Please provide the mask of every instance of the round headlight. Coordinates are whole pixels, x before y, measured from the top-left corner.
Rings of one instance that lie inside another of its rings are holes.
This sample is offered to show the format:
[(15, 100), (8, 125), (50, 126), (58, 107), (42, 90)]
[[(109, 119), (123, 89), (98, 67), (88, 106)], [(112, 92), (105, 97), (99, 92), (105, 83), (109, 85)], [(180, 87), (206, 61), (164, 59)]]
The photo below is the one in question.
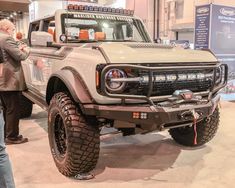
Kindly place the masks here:
[(119, 69), (112, 69), (108, 71), (105, 76), (106, 86), (107, 90), (113, 93), (118, 93), (122, 91), (125, 87), (126, 83), (124, 82), (118, 81), (114, 81), (111, 79), (125, 78), (127, 77), (125, 72)]

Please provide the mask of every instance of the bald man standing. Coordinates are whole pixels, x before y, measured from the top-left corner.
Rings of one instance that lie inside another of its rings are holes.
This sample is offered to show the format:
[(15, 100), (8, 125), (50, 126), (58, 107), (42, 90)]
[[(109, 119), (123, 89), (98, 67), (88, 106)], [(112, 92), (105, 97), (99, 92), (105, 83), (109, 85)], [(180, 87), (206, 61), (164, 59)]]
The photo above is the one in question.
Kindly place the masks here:
[(0, 77), (0, 96), (2, 103), (4, 115), (5, 125), (5, 144), (19, 144), (24, 143), (28, 141), (28, 139), (19, 134), (19, 114), (18, 110), (20, 105), (19, 101), (19, 97), (22, 91), (26, 89), (26, 85), (21, 64), (21, 61), (25, 60), (29, 55), (29, 51), (26, 45), (21, 46), (14, 40), (13, 36), (15, 29), (14, 24), (8, 20), (5, 19), (0, 21), (0, 47), (2, 54), (3, 61), (2, 66), (1, 64), (2, 69)]

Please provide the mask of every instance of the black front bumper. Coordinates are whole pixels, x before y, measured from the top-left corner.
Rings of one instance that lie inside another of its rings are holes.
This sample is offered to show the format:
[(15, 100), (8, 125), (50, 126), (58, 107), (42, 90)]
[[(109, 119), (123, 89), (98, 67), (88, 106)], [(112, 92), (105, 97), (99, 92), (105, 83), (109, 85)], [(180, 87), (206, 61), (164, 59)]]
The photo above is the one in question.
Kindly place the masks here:
[[(218, 95), (214, 97), (209, 101), (202, 104), (192, 104), (188, 103), (174, 107), (163, 107), (140, 104), (136, 105), (105, 105), (92, 105), (94, 104), (85, 105), (83, 110), (86, 115), (91, 115), (96, 116), (102, 118), (113, 120), (117, 120), (125, 122), (133, 123), (137, 125), (141, 125), (142, 128), (146, 130), (161, 130), (176, 127), (176, 125), (180, 126), (184, 126), (193, 122), (193, 117), (189, 114), (194, 110), (200, 115), (199, 120), (210, 116), (218, 105), (220, 98)], [(141, 118), (142, 113), (147, 115), (142, 119)], [(140, 113), (139, 118), (135, 115)]]

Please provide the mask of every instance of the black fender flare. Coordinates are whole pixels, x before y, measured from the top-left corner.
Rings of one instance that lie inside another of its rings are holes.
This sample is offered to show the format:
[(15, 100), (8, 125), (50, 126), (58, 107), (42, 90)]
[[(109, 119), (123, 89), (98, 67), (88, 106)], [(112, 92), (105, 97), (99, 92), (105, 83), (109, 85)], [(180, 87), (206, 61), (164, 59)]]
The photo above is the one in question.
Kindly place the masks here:
[(52, 74), (48, 81), (46, 93), (46, 101), (49, 106), (49, 104), (51, 99), (54, 95), (54, 94), (58, 92), (62, 92), (61, 87), (63, 88), (65, 86), (69, 92), (71, 96), (76, 103), (82, 104), (86, 104), (93, 103), (93, 100), (88, 90), (86, 85), (77, 71), (70, 67), (66, 67)]

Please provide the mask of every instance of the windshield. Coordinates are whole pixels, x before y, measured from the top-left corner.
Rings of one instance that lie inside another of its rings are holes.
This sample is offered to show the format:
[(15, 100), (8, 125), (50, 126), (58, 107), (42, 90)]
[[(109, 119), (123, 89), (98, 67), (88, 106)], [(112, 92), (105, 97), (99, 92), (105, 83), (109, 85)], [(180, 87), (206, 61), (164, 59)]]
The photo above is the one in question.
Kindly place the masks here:
[(109, 15), (104, 15), (82, 14), (62, 14), (62, 31), (67, 37), (67, 42), (93, 42), (100, 41), (123, 42), (128, 41), (139, 42), (150, 42), (149, 36), (147, 34), (143, 25), (139, 20), (121, 16)]

